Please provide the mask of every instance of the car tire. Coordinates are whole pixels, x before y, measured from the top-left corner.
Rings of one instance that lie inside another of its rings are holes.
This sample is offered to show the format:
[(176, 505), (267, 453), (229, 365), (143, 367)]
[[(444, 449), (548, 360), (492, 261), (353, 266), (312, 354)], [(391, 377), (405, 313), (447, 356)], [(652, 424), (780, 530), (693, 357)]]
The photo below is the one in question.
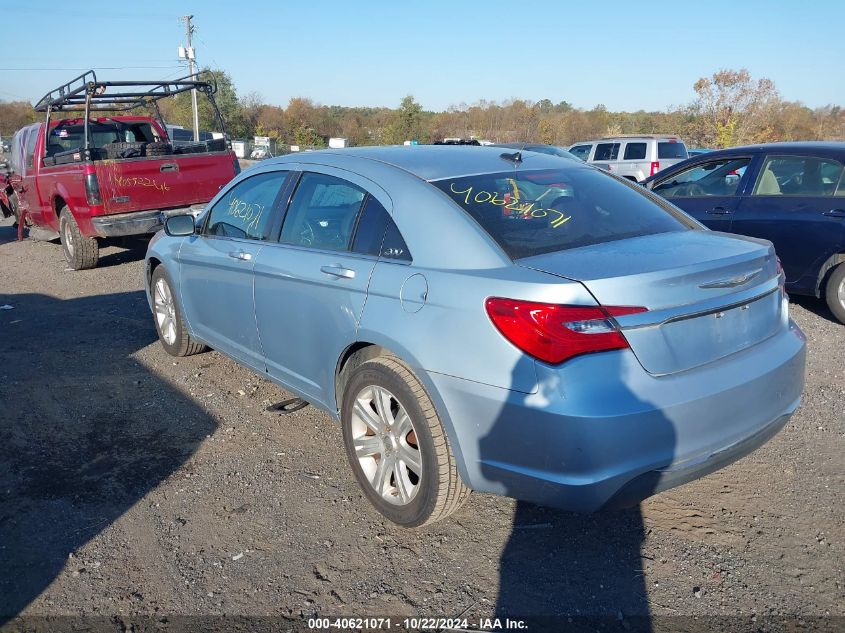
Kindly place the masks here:
[(228, 147), (226, 139), (213, 139), (205, 142), (207, 152), (218, 152), (227, 151)]
[(404, 527), (416, 527), (442, 520), (457, 510), (468, 498), (470, 491), (461, 480), (449, 442), (438, 415), (426, 391), (408, 366), (394, 356), (381, 356), (363, 363), (352, 372), (345, 388), (341, 412), (342, 430), (346, 452), (355, 477), (367, 498), (384, 517)]
[(103, 145), (101, 149), (104, 150), (108, 159), (121, 159), (127, 157), (122, 154), (128, 150), (133, 150), (138, 153), (136, 157), (142, 157), (146, 155), (146, 151), (147, 143), (143, 142), (114, 142)]
[(66, 259), (71, 268), (78, 270), (90, 269), (96, 267), (99, 257), (99, 246), (96, 238), (83, 236), (76, 221), (68, 207), (64, 205), (59, 214), (59, 231), (62, 248)]
[(837, 320), (845, 325), (845, 262), (835, 267), (828, 278), (825, 291), (825, 298), (829, 308)]
[(146, 156), (164, 156), (173, 154), (173, 148), (171, 144), (167, 142), (153, 142), (146, 144)]
[(157, 333), (161, 343), (167, 353), (176, 357), (185, 357), (206, 351), (207, 347), (190, 336), (184, 322), (171, 282), (164, 267), (160, 265), (153, 272), (150, 283), (150, 294), (153, 306), (153, 315)]

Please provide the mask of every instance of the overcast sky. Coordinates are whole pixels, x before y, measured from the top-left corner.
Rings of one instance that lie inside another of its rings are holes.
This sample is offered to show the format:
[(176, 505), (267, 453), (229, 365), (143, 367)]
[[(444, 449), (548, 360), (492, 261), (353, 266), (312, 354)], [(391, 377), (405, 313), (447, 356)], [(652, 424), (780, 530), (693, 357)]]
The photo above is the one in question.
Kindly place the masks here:
[(0, 0), (4, 26), (0, 44), (0, 100), (33, 100), (87, 68), (96, 68), (100, 79), (119, 78), (160, 79), (186, 74), (177, 59), (177, 47), (185, 41), (184, 25), (177, 16), (193, 12), (198, 62), (229, 72), (240, 94), (256, 91), (269, 103), (285, 106), (291, 97), (304, 96), (326, 105), (397, 106), (403, 95), (412, 94), (426, 109), (439, 110), (462, 103), (513, 98), (564, 101), (588, 110), (600, 102), (612, 110), (661, 110), (693, 100), (693, 82), (722, 68), (748, 68), (754, 77), (772, 78), (784, 98), (815, 107), (832, 103), (845, 105), (845, 84), (841, 77), (842, 26), (845, 22), (845, 0), (792, 1), (723, 0), (673, 1), (452, 0), (402, 1), (350, 0), (205, 1), (151, 0), (141, 3), (90, 0), (74, 3), (37, 0)]

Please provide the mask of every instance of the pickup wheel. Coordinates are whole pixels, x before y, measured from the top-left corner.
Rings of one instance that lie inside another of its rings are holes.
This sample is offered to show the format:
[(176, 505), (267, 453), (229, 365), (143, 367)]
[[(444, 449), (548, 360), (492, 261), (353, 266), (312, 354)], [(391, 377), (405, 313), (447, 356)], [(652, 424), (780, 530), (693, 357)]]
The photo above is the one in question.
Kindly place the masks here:
[(827, 304), (836, 319), (845, 325), (845, 264), (839, 264), (832, 272), (829, 277), (826, 285), (825, 296)]
[(83, 236), (74, 217), (66, 205), (61, 210), (59, 215), (60, 221), (60, 238), (64, 254), (70, 266), (75, 270), (80, 270), (94, 268), (97, 264), (99, 257), (99, 250), (97, 238)]
[(150, 284), (150, 292), (156, 329), (161, 343), (167, 353), (173, 356), (182, 357), (188, 356), (203, 352), (208, 349), (205, 345), (192, 339), (187, 330), (181, 314), (181, 310), (175, 297), (171, 282), (163, 266), (159, 265), (152, 274)]

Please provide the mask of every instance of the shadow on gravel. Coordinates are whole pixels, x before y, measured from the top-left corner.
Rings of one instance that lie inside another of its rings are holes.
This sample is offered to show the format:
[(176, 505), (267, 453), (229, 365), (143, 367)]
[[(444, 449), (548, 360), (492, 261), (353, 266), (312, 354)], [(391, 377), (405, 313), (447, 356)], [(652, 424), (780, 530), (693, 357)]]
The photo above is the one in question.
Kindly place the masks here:
[(17, 240), (17, 227), (13, 225), (14, 221), (13, 218), (3, 218), (2, 214), (0, 214), (0, 245)]
[[(103, 242), (101, 242), (101, 256), (96, 267), (107, 267), (137, 261), (144, 259), (150, 238), (149, 236), (138, 237), (138, 235), (124, 238), (117, 238)], [(115, 252), (102, 253), (109, 247), (116, 247), (122, 250)]]
[[(116, 238), (100, 241), (101, 255), (96, 267), (101, 268), (143, 260), (151, 236), (144, 236), (130, 236), (123, 238)], [(13, 224), (13, 218), (3, 219), (0, 215), (0, 245), (17, 241), (17, 229)], [(61, 253), (61, 245), (58, 239), (48, 242), (44, 242), (44, 248), (58, 248), (57, 253)], [(24, 234), (24, 240), (29, 239), (29, 229), (25, 229)], [(121, 250), (115, 251), (114, 247)]]
[(134, 353), (157, 340), (143, 292), (138, 291), (62, 300), (38, 294), (0, 294), (0, 304), (12, 304), (14, 309), (0, 312), (0, 477), (0, 625), (26, 608), (67, 567), (67, 572), (89, 573), (96, 570), (79, 570), (83, 563), (68, 557), (107, 527), (180, 468), (216, 426), (213, 420), (193, 402), (133, 358)]
[[(640, 550), (646, 532), (639, 507), (587, 515), (566, 512), (519, 501), (515, 510), (511, 535), (502, 552), (496, 615), (506, 630), (505, 619), (525, 621), (531, 631), (586, 631), (605, 630), (652, 631), (652, 623)], [(577, 508), (590, 503), (594, 494), (603, 499), (601, 492), (588, 490), (582, 485), (629, 460), (650, 461), (646, 469), (667, 466), (672, 460), (677, 446), (673, 424), (660, 413), (650, 413), (647, 419), (622, 417), (633, 411), (649, 411), (654, 407), (630, 391), (586, 404), (570, 395), (568, 408), (590, 417), (568, 419), (561, 416), (541, 418), (523, 408), (528, 402), (562, 402), (559, 386), (541, 385), (541, 393), (528, 396), (515, 393), (479, 446), (484, 477), (501, 485), (508, 496)], [(518, 468), (547, 470), (549, 479), (568, 480), (567, 486), (514, 474)], [(603, 373), (608, 376), (623, 376), (624, 368), (614, 366), (609, 355)], [(654, 492), (655, 476), (641, 483), (639, 499)], [(510, 463), (509, 469), (491, 465), (490, 461)], [(634, 423), (639, 428), (633, 434), (629, 430)]]
[(800, 306), (810, 312), (821, 318), (838, 325), (843, 325), (833, 315), (824, 299), (809, 296), (793, 295), (789, 295), (790, 302)]

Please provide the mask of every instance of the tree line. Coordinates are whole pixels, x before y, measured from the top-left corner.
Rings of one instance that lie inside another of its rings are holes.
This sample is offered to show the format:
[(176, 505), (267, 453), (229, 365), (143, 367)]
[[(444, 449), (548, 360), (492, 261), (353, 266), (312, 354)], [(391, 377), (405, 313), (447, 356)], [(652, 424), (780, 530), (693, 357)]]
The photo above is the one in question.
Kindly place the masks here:
[[(324, 147), (330, 137), (345, 137), (351, 145), (399, 144), (407, 140), (429, 143), (449, 137), (476, 138), (499, 142), (537, 142), (565, 146), (579, 141), (622, 134), (678, 134), (691, 147), (720, 148), (744, 144), (796, 140), (845, 140), (845, 111), (838, 105), (810, 108), (799, 102), (783, 100), (772, 80), (752, 77), (747, 70), (721, 70), (694, 83), (695, 96), (691, 103), (661, 111), (612, 112), (601, 103), (588, 110), (575, 107), (565, 101), (511, 99), (503, 102), (481, 100), (473, 104), (458, 103), (441, 112), (427, 111), (408, 94), (396, 108), (324, 106), (306, 97), (292, 97), (286, 107), (267, 104), (254, 92), (239, 97), (232, 79), (225, 71), (205, 69), (204, 77), (217, 81), (218, 90), (215, 98), (231, 138), (272, 137), (279, 143), (309, 147)], [(29, 103), (0, 101), (0, 132), (5, 137), (26, 124), (41, 119)], [(160, 101), (161, 112), (168, 123), (192, 127), (190, 93), (183, 93)], [(201, 128), (213, 131), (219, 129), (211, 106), (200, 94), (199, 101)]]

